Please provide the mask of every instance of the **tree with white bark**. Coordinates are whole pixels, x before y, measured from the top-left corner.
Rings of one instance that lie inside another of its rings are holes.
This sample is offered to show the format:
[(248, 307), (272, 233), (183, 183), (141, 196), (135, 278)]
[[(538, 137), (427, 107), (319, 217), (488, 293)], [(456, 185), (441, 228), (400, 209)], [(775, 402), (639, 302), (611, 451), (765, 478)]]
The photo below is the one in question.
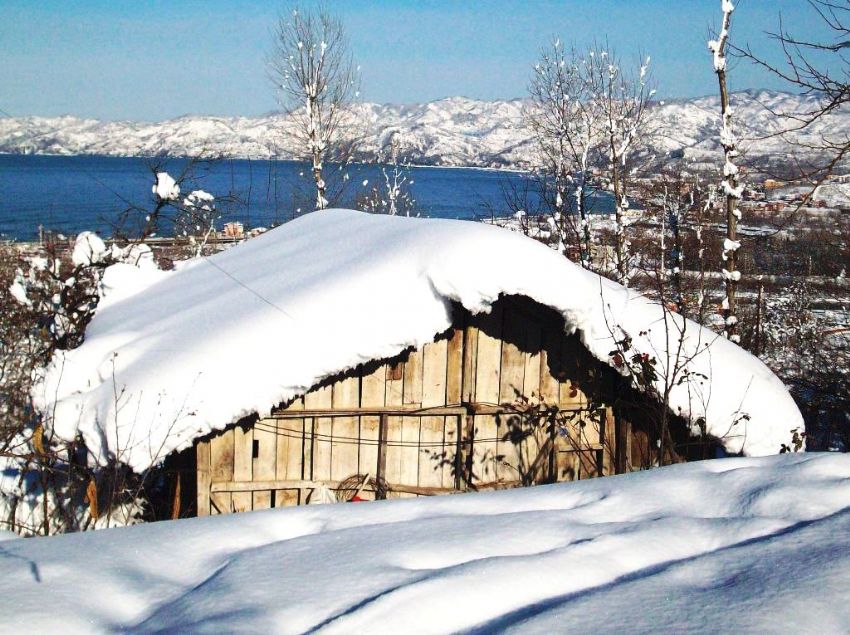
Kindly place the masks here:
[(582, 265), (590, 269), (592, 246), (591, 216), (593, 196), (600, 182), (591, 178), (593, 169), (600, 166), (615, 200), (614, 263), (616, 280), (628, 284), (632, 265), (626, 233), (628, 204), (627, 191), (630, 177), (635, 169), (636, 150), (644, 141), (649, 129), (649, 104), (654, 92), (649, 71), (649, 57), (640, 65), (637, 74), (629, 74), (623, 67), (618, 57), (605, 46), (595, 46), (584, 52), (564, 48), (558, 38), (542, 51), (529, 87), (531, 98), (528, 121), (540, 154), (547, 190), (552, 193), (552, 227), (564, 249), (571, 239), (579, 244)]
[(576, 237), (580, 248), (580, 262), (586, 268), (590, 268), (592, 238), (590, 214), (595, 186), (590, 177), (590, 170), (594, 156), (598, 151), (600, 140), (600, 113), (588, 74), (588, 60), (573, 47), (566, 49), (558, 38), (542, 50), (529, 86), (531, 104), (527, 114), (527, 120), (535, 139), (545, 176), (551, 183), (554, 230), (559, 233), (560, 244), (566, 245), (572, 234)]
[(649, 68), (650, 58), (646, 57), (640, 64), (637, 73), (633, 74), (626, 70), (617, 55), (605, 46), (589, 52), (588, 61), (591, 90), (600, 113), (603, 131), (602, 153), (605, 158), (606, 176), (615, 202), (614, 255), (617, 281), (627, 286), (632, 274), (633, 260), (626, 228), (630, 224), (628, 192), (630, 179), (636, 169), (635, 161), (639, 147), (645, 142), (650, 130), (650, 101), (655, 93)]
[(722, 19), (721, 26), (716, 38), (708, 41), (708, 48), (712, 52), (714, 71), (718, 79), (720, 96), (721, 118), (720, 143), (724, 153), (723, 178), (721, 185), (722, 192), (725, 197), (726, 217), (726, 233), (723, 244), (722, 258), (723, 262), (722, 271), (725, 287), (725, 295), (722, 305), (724, 324), (724, 335), (733, 342), (739, 342), (737, 307), (737, 287), (742, 275), (737, 266), (737, 253), (741, 246), (737, 233), (737, 227), (742, 215), (738, 205), (743, 193), (743, 186), (739, 182), (739, 170), (734, 161), (738, 155), (736, 137), (733, 130), (733, 120), (727, 83), (727, 64), (726, 53), (728, 45), (732, 14), (735, 8), (731, 0), (721, 0)]
[(316, 190), (315, 209), (326, 209), (334, 195), (329, 189), (326, 166), (331, 163), (345, 165), (353, 155), (356, 138), (351, 106), (358, 93), (358, 70), (353, 60), (343, 25), (338, 19), (322, 11), (315, 13), (295, 9), (289, 14), (280, 17), (274, 35), (274, 49), (269, 61), (269, 73), (281, 105), (290, 117), (293, 133), (298, 139), (301, 158), (310, 162)]

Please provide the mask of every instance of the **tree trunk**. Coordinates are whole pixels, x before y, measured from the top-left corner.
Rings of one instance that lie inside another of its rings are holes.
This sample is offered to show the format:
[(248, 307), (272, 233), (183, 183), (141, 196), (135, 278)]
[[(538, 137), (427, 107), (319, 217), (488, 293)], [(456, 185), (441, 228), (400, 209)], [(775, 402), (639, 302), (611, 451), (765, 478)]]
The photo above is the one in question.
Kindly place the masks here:
[(737, 208), (739, 193), (738, 171), (733, 161), (737, 154), (735, 138), (732, 132), (732, 115), (730, 107), (726, 75), (725, 51), (731, 19), (732, 8), (727, 8), (724, 2), (724, 17), (719, 38), (716, 43), (715, 62), (715, 69), (718, 79), (720, 95), (722, 128), (720, 141), (724, 151), (723, 186), (726, 199), (726, 238), (723, 249), (725, 290), (726, 294), (723, 304), (724, 330), (725, 336), (732, 341), (739, 342), (737, 311), (737, 288), (740, 275), (737, 271), (737, 250), (739, 246), (737, 238), (737, 227), (740, 214)]

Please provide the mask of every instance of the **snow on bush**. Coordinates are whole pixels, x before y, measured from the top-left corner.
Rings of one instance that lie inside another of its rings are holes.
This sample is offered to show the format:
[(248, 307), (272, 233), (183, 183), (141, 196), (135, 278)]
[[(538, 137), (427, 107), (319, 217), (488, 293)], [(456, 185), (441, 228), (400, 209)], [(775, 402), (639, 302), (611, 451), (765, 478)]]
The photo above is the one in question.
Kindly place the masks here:
[(100, 300), (105, 282), (109, 286), (122, 266), (140, 272), (129, 261), (141, 262), (153, 267), (153, 261), (143, 257), (151, 251), (144, 245), (107, 248), (102, 239), (90, 232), (81, 232), (67, 256), (60, 245), (50, 243), (36, 252), (20, 251), (13, 248), (1, 253), (0, 278), (5, 284), (8, 275), (14, 276), (6, 294), (0, 293), (0, 421), (0, 526), (21, 533), (50, 533), (133, 523), (142, 509), (128, 491), (115, 492), (126, 484), (126, 470), (108, 457), (90, 462), (84, 447), (76, 437), (62, 439), (55, 437), (50, 416), (40, 416), (34, 411), (30, 398), (31, 386), (43, 377), (46, 365), (55, 351), (75, 348), (83, 341), (86, 328)]
[(176, 200), (180, 194), (180, 188), (174, 179), (166, 172), (159, 172), (156, 174), (157, 180), (152, 189), (153, 194), (160, 200), (167, 201)]
[(102, 239), (94, 233), (89, 231), (83, 231), (76, 237), (71, 257), (72, 263), (76, 266), (90, 266), (102, 262), (108, 251), (106, 246)]

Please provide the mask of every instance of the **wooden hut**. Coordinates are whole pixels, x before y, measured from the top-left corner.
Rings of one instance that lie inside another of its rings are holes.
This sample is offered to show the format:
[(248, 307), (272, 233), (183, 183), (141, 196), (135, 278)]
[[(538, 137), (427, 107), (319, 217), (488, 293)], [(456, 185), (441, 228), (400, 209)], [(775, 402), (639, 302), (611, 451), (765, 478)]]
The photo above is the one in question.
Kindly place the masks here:
[(519, 295), (501, 298), (489, 314), (472, 315), (457, 304), (453, 327), (425, 346), (392, 358), (365, 364), (325, 382), (265, 417), (244, 420), (197, 442), (197, 509), (200, 516), (308, 503), (329, 489), (341, 500), (404, 497), (512, 487), (608, 475), (629, 469), (630, 424), (613, 409), (619, 376), (588, 353), (575, 335), (565, 335), (563, 318), (553, 310)]
[[(78, 348), (57, 355), (40, 389), (40, 409), (49, 415), (59, 438), (84, 441), (92, 461), (119, 462), (138, 474), (160, 469), (162, 463), (188, 470), (170, 489), (200, 515), (308, 503), (332, 494), (339, 500), (416, 496), (519, 486), (611, 474), (701, 452), (688, 437), (690, 430), (720, 441), (727, 452), (760, 455), (776, 452), (803, 420), (783, 384), (763, 364), (736, 345), (629, 290), (578, 267), (554, 251), (522, 235), (479, 223), (370, 215), (347, 210), (314, 212), (228, 250), (169, 272), (144, 271), (123, 262), (105, 272), (107, 294)], [(191, 512), (185, 503), (164, 512), (173, 517)]]

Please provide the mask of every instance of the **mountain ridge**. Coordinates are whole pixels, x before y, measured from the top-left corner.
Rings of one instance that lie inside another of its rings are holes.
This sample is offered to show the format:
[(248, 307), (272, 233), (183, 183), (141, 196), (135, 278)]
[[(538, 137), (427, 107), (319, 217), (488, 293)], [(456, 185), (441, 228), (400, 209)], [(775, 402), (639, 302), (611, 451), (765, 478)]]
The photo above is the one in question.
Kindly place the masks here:
[[(295, 159), (299, 149), (287, 129), (294, 125), (286, 115), (273, 113), (256, 117), (232, 116), (185, 115), (157, 122), (109, 121), (65, 115), (58, 117), (31, 116), (0, 119), (0, 153), (19, 154), (150, 156), (164, 153), (177, 156), (206, 155), (261, 159)], [(422, 165), (518, 168), (530, 167), (536, 163), (534, 143), (523, 121), (523, 112), (529, 102), (523, 98), (490, 101), (454, 96), (423, 103), (405, 104), (359, 103), (355, 108), (363, 142), (360, 158), (371, 161), (385, 148), (393, 134), (401, 132), (403, 160)], [(805, 144), (825, 135), (850, 137), (850, 113), (842, 109), (804, 131), (777, 137), (779, 123), (771, 111), (800, 112), (816, 106), (823, 97), (762, 89), (750, 89), (732, 94), (736, 128), (746, 159), (756, 163), (778, 165), (788, 160), (789, 140)], [(717, 96), (657, 101), (652, 106), (654, 134), (643, 150), (654, 159), (678, 155), (696, 164), (716, 162), (719, 145), (719, 108)], [(813, 158), (813, 152), (795, 147), (795, 160)]]

